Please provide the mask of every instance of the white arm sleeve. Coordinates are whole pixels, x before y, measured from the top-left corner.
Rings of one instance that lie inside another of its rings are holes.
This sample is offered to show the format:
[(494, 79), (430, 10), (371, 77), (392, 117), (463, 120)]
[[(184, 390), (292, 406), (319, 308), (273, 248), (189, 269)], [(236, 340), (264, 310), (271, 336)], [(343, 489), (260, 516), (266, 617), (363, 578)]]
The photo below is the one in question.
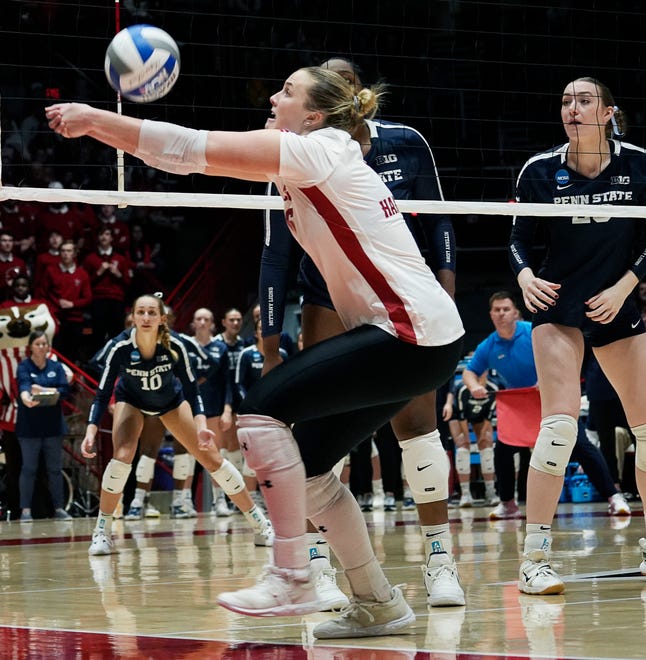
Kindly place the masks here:
[(192, 129), (165, 122), (144, 120), (141, 127), (138, 145), (134, 155), (140, 158), (149, 166), (169, 172), (179, 174), (204, 173), (207, 165), (206, 154), (207, 131)]

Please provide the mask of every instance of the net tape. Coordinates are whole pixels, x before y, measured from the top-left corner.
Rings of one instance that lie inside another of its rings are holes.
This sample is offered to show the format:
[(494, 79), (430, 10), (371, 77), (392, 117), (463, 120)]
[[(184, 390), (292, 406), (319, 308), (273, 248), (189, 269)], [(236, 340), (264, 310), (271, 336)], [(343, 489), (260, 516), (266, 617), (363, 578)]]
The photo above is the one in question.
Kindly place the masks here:
[[(53, 203), (76, 202), (99, 205), (171, 207), (226, 208), (247, 209), (282, 209), (284, 204), (280, 196), (197, 193), (179, 193), (38, 188), (22, 187), (1, 187), (0, 192), (0, 201), (8, 200)], [(416, 200), (398, 200), (397, 205), (401, 212), (438, 214), (524, 216), (567, 217), (573, 216), (606, 218), (614, 217), (646, 218), (646, 206), (634, 206), (570, 204), (539, 204), (503, 202)]]

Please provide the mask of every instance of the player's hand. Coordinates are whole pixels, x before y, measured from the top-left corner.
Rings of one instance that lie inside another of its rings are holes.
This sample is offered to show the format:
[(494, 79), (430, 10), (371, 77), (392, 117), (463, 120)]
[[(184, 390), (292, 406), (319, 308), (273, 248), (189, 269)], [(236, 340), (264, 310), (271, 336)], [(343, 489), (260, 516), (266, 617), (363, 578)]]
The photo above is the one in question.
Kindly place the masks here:
[(522, 291), (525, 305), (530, 312), (535, 313), (540, 309), (547, 310), (550, 306), (554, 306), (559, 297), (557, 292), (561, 285), (536, 277), (529, 268), (525, 268), (518, 274), (518, 283)]
[(626, 296), (622, 288), (618, 285), (614, 285), (590, 298), (585, 303), (589, 309), (586, 313), (587, 317), (596, 322), (603, 324), (608, 324), (614, 319), (625, 302)]
[(224, 410), (221, 415), (219, 419), (219, 426), (222, 431), (228, 431), (232, 426), (233, 421), (232, 412), (229, 410)]
[(442, 418), (444, 421), (448, 421), (451, 419), (453, 412), (453, 407), (451, 404), (445, 403), (442, 409)]
[(215, 446), (215, 436), (214, 432), (207, 428), (198, 431), (198, 446), (200, 450), (207, 450)]
[(63, 104), (57, 104), (47, 107), (45, 111), (49, 126), (52, 130), (66, 138), (73, 138), (82, 136), (87, 134), (91, 126), (91, 113), (93, 109), (88, 104), (72, 103), (65, 103)]
[(96, 455), (96, 451), (94, 451), (95, 436), (92, 434), (86, 432), (86, 434), (81, 444), (81, 454), (86, 458), (94, 458)]

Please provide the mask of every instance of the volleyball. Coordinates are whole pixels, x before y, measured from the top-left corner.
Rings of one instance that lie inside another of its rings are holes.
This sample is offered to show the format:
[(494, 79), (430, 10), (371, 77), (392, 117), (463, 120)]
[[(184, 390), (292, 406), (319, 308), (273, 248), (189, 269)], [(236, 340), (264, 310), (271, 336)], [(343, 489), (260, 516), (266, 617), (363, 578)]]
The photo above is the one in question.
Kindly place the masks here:
[(141, 24), (128, 27), (117, 33), (107, 48), (104, 67), (106, 76), (111, 86), (125, 98), (138, 103), (146, 103), (162, 98), (170, 91), (178, 78), (180, 67), (180, 58), (179, 49), (175, 41), (167, 32), (151, 25)]

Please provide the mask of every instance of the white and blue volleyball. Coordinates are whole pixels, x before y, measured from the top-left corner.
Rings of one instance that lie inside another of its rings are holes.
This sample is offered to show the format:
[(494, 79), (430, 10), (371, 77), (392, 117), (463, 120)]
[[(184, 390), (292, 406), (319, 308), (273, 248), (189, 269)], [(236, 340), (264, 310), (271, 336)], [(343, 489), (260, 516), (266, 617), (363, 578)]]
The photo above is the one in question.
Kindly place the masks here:
[(147, 103), (158, 99), (166, 95), (177, 81), (180, 68), (180, 58), (179, 49), (175, 41), (167, 32), (151, 25), (140, 24), (128, 27), (116, 34), (107, 49), (105, 60), (105, 73), (110, 84), (123, 98), (140, 103)]

